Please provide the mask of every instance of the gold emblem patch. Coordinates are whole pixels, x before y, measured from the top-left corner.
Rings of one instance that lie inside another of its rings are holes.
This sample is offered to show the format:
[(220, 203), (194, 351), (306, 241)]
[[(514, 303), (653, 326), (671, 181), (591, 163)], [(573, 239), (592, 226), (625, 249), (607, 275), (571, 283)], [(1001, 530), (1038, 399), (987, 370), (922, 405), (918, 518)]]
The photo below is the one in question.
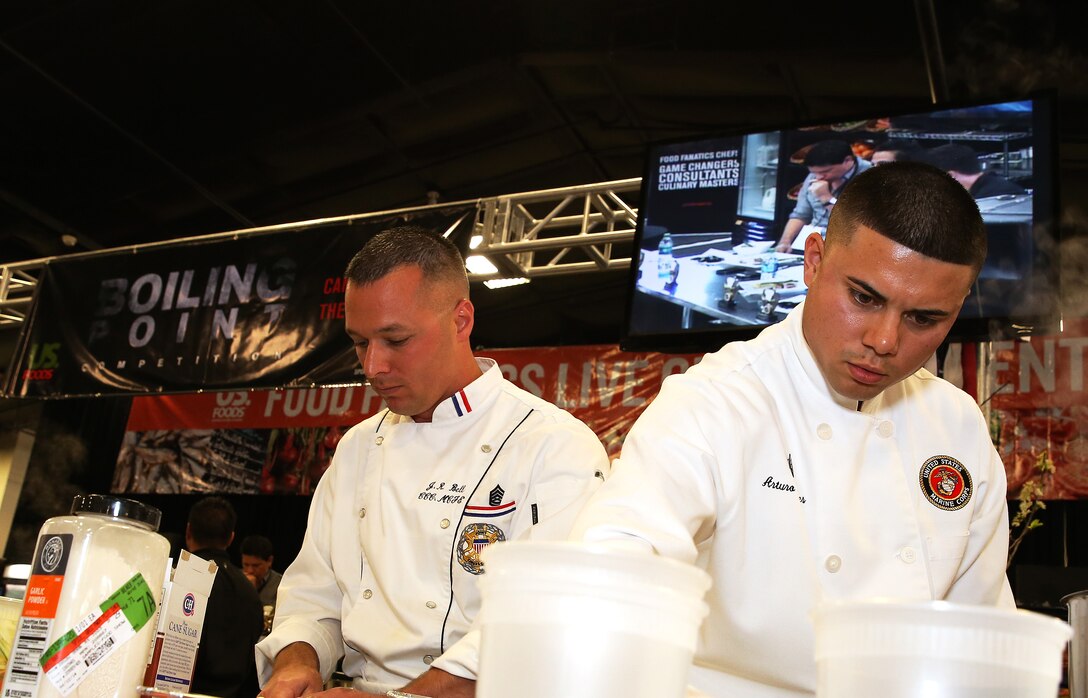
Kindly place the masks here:
[(462, 531), (459, 538), (457, 548), (457, 558), (462, 567), (471, 574), (478, 575), (484, 573), (484, 565), (480, 558), (480, 554), (488, 545), (505, 540), (505, 535), (502, 530), (492, 524), (473, 523), (466, 526)]

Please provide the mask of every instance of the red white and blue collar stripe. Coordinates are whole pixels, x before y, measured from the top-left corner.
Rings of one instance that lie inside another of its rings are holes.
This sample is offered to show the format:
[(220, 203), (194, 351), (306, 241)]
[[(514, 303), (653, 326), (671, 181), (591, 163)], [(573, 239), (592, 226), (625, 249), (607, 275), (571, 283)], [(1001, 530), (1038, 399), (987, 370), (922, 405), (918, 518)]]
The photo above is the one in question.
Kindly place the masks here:
[(465, 391), (462, 389), (455, 394), (450, 398), (457, 416), (460, 417), (472, 412), (472, 408), (469, 402)]
[(490, 518), (503, 516), (512, 513), (516, 510), (516, 502), (512, 501), (496, 506), (474, 506), (470, 505), (465, 507), (465, 516), (470, 517)]

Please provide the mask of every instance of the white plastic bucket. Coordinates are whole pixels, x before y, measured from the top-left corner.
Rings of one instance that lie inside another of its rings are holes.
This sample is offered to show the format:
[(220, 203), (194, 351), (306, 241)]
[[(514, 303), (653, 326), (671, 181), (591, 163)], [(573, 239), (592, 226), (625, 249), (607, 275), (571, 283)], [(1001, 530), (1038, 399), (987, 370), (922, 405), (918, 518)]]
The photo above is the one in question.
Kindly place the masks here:
[(1072, 633), (1069, 626), (1058, 619), (1026, 611), (954, 604), (946, 602), (900, 602), (878, 600), (862, 602), (835, 602), (823, 605), (815, 612), (817, 683), (818, 698), (852, 698), (878, 695), (882, 698), (1055, 698), (1062, 673), (1062, 652)]
[(482, 594), (480, 666), (476, 694), (479, 698), (677, 698), (684, 695), (686, 678), (696, 644), (698, 629), (708, 610), (702, 598), (711, 583), (708, 575), (698, 568), (658, 556), (569, 542), (516, 542), (492, 545), (484, 552), (485, 574), (479, 579)]

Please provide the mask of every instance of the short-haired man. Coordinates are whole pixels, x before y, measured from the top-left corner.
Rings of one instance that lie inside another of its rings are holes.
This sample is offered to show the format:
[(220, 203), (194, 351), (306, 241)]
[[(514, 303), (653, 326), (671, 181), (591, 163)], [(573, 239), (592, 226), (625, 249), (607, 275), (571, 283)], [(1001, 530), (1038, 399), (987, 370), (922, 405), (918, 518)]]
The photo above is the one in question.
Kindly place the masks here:
[(221, 496), (204, 497), (191, 507), (185, 533), (186, 549), (201, 558), (215, 562), (218, 568), (208, 600), (191, 687), (193, 693), (233, 698), (251, 698), (257, 688), (257, 680), (253, 649), (263, 630), (263, 611), (255, 589), (241, 570), (231, 562), (227, 551), (234, 537), (237, 517), (232, 504)]
[(984, 170), (976, 152), (970, 146), (952, 143), (939, 146), (928, 151), (925, 155), (926, 161), (944, 171), (968, 190), (975, 199), (1004, 195), (1021, 195), (1027, 193), (1024, 188), (995, 173)]
[(494, 360), (474, 358), (469, 340), (475, 317), (463, 260), (453, 243), (424, 229), (402, 227), (377, 234), (353, 259), (346, 270), (345, 326), (370, 385), (388, 407), (350, 430), (339, 443), (332, 463), (315, 492), (302, 549), (282, 578), (273, 632), (258, 647), (265, 698), (291, 698), (320, 690), (343, 655), (343, 671), (354, 678), (354, 687), (376, 695), (397, 689), (438, 698), (474, 695), (477, 655), (473, 641), (462, 641), (480, 607), (476, 577), (485, 571), (479, 554), (490, 543), (517, 538), (566, 538), (575, 515), (609, 466), (603, 446), (590, 429), (569, 414), (506, 381)]
[(805, 154), (803, 161), (809, 172), (800, 186), (797, 203), (790, 215), (775, 249), (780, 252), (789, 252), (800, 232), (807, 227), (810, 233), (818, 230), (822, 234), (828, 224), (830, 213), (848, 182), (860, 172), (871, 167), (871, 163), (855, 156), (849, 144), (838, 140), (825, 140), (813, 144)]
[(272, 568), (274, 557), (274, 549), (272, 543), (267, 537), (259, 535), (249, 535), (242, 541), (241, 548), (242, 567), (247, 576), (251, 576), (263, 606), (275, 607), (277, 594), (282, 575)]
[(750, 342), (730, 343), (681, 375), (667, 378), (659, 394), (629, 432), (612, 473), (579, 518), (573, 533), (578, 539), (636, 547), (701, 566), (714, 577), (691, 678), (693, 685), (716, 698), (813, 695), (816, 680), (811, 613), (820, 601), (885, 597), (1013, 606), (1005, 571), (1008, 535), (1005, 473), (978, 406), (967, 394), (921, 368), (947, 334), (986, 256), (986, 233), (975, 203), (963, 188), (945, 174), (923, 163), (895, 162), (859, 174), (843, 194), (832, 215), (827, 237), (809, 236), (805, 246), (806, 301)]

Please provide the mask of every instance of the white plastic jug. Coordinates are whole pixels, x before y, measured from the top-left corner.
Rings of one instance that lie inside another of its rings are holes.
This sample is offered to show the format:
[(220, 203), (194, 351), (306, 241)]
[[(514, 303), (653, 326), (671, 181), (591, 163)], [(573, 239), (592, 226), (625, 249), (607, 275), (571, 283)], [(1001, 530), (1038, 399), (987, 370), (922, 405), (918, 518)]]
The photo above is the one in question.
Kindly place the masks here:
[(143, 676), (155, 630), (154, 616), (162, 589), (170, 548), (168, 541), (156, 533), (161, 515), (159, 510), (139, 502), (109, 495), (76, 495), (69, 516), (52, 517), (42, 526), (2, 693), (3, 698), (132, 698)]
[(514, 541), (489, 546), (484, 554), (486, 572), (479, 581), (482, 594), (480, 664), (476, 696), (485, 698), (682, 698), (699, 628), (708, 608), (702, 599), (711, 582), (708, 575), (698, 568), (654, 555), (575, 543)]

